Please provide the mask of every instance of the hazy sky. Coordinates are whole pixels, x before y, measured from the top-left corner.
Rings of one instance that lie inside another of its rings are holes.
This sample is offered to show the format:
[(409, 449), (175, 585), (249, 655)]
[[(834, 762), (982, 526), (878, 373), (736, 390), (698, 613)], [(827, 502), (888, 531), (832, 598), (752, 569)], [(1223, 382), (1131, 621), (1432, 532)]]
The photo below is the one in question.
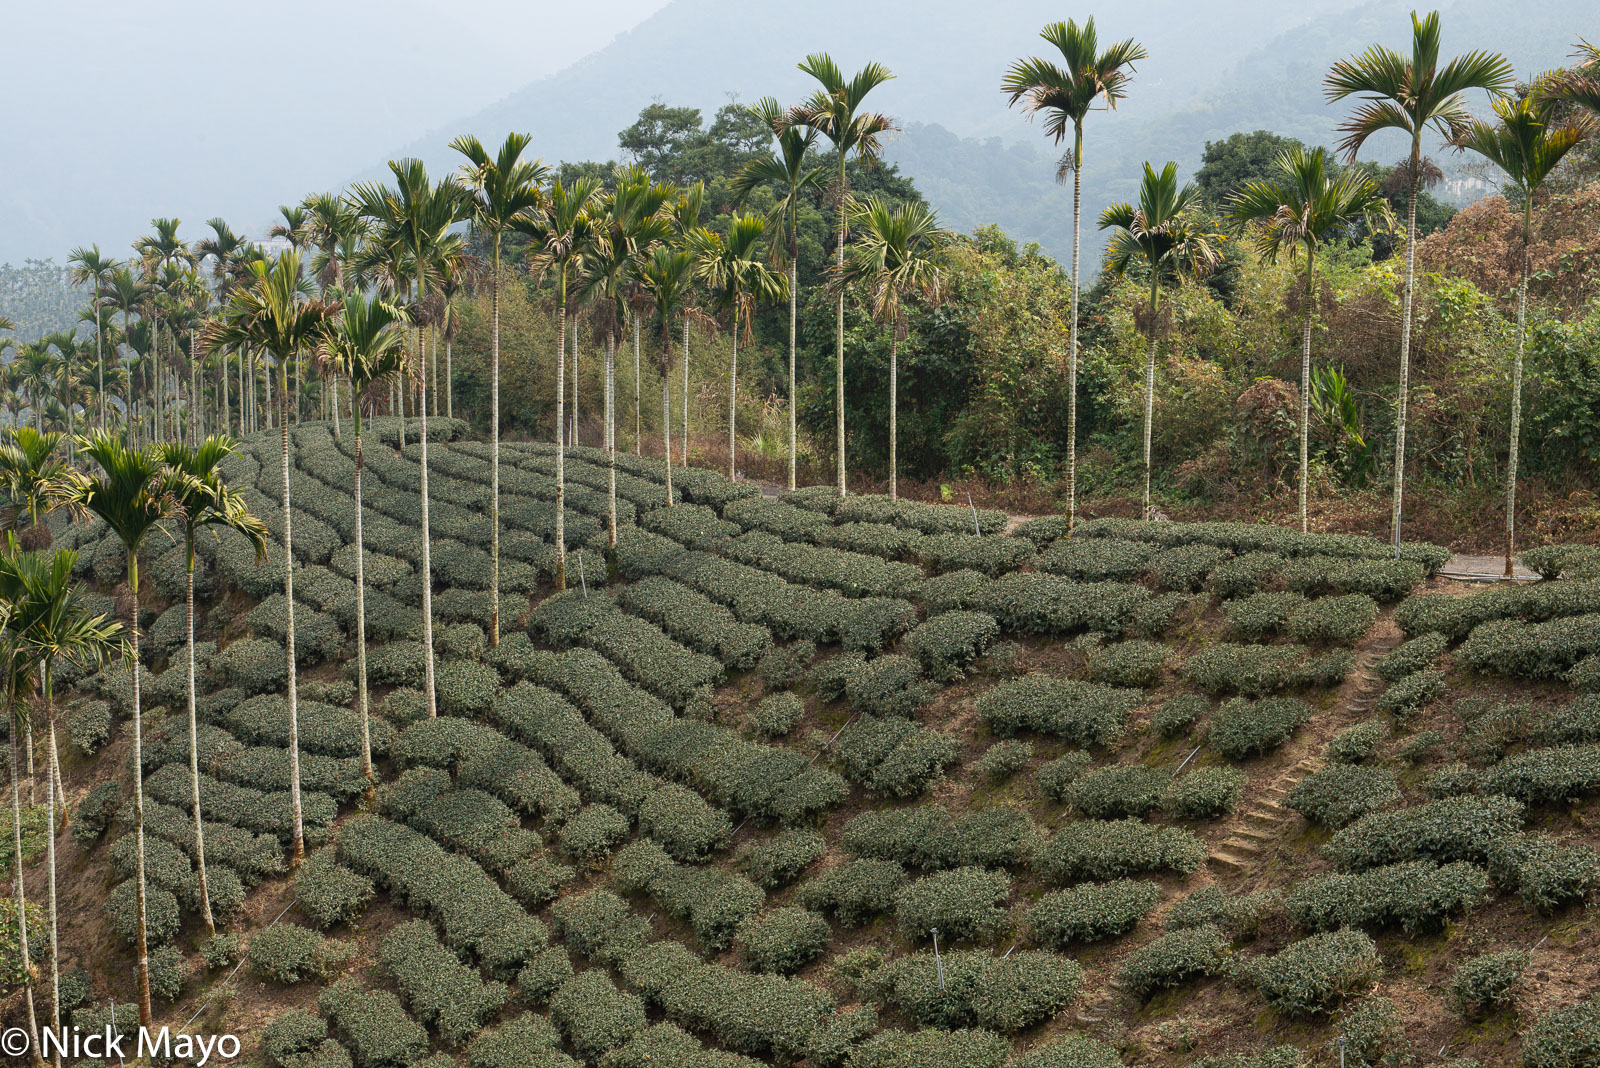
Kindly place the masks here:
[(594, 51), (665, 4), (666, 0), (587, 0), (578, 4), (548, 0), (119, 0), (0, 0), (6, 42), (0, 134), (0, 261), (50, 256), (62, 261), (69, 246), (96, 241), (120, 254), (153, 214), (183, 211), (184, 235), (193, 238), (210, 215), (223, 214), (238, 228), (260, 228), (262, 207), (307, 189), (338, 184), (396, 147)]

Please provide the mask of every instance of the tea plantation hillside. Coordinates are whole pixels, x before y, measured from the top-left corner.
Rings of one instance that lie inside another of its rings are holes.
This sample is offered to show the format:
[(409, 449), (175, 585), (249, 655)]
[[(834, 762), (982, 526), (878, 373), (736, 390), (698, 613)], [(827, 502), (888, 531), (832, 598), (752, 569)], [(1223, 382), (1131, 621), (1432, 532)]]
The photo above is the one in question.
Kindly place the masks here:
[[(660, 462), (617, 456), (618, 547), (608, 565), (606, 456), (573, 449), (565, 463), (569, 590), (554, 594), (555, 447), (503, 446), (502, 643), (488, 649), (488, 448), (442, 420), (429, 455), (437, 718), (425, 700), (418, 453), (379, 419), (365, 450), (366, 629), (379, 789), (366, 801), (355, 699), (354, 440), (318, 423), (293, 430), (295, 640), (307, 861), (291, 873), (282, 540), (260, 564), (243, 538), (201, 539), (198, 752), (209, 890), (221, 934), (205, 939), (192, 856), (182, 548), (160, 537), (149, 542), (144, 743), (151, 961), (161, 1023), (242, 1035), (246, 1061), (285, 1068), (600, 1066), (607, 1068), (1114, 1068), (1117, 1064), (1288, 1068), (1307, 1063), (1358, 1065), (1465, 1063), (1570, 1068), (1600, 1064), (1600, 923), (1589, 908), (1600, 874), (1600, 551), (1566, 546), (1526, 554), (1544, 582), (1476, 588), (1436, 579), (1447, 549), (1294, 533), (1262, 526), (1089, 520), (1068, 540), (1058, 518), (1007, 531), (1005, 515), (806, 489), (775, 500), (703, 470), (673, 470), (670, 503)], [(74, 833), (60, 861), (73, 960), (61, 1007), (75, 1025), (133, 1027), (130, 671), (115, 665), (71, 684), (64, 740)], [(279, 438), (249, 438), (228, 475), (281, 540)], [(102, 529), (54, 525), (111, 609), (124, 558)]]

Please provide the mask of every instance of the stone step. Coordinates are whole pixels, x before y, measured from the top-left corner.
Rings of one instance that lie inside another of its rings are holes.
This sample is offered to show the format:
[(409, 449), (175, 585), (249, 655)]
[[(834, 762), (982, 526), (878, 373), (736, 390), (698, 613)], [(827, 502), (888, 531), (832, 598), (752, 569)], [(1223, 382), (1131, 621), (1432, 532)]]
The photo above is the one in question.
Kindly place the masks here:
[(1244, 827), (1234, 831), (1234, 838), (1243, 839), (1262, 844), (1273, 842), (1281, 838), (1281, 833), (1269, 829)]
[(1211, 853), (1208, 857), (1208, 862), (1219, 868), (1238, 874), (1243, 874), (1249, 870), (1249, 866), (1245, 860), (1238, 856), (1219, 851)]
[(1268, 828), (1281, 827), (1287, 820), (1287, 816), (1282, 813), (1251, 811), (1244, 813), (1242, 818), (1247, 822)]
[(1237, 854), (1252, 855), (1261, 851), (1262, 845), (1260, 841), (1244, 837), (1239, 833), (1234, 833), (1221, 843), (1221, 849)]

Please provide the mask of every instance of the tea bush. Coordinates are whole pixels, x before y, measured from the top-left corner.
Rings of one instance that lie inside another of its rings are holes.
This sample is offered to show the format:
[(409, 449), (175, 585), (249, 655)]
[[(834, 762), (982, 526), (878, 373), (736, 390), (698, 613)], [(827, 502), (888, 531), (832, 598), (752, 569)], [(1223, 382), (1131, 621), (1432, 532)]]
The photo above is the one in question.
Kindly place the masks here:
[(650, 895), (666, 913), (689, 923), (701, 945), (717, 952), (727, 947), (740, 927), (763, 907), (766, 894), (746, 878), (709, 867), (678, 865), (660, 846), (648, 839), (639, 839), (620, 850), (612, 861), (612, 873), (617, 887), (626, 893), (644, 892)]
[(1066, 803), (1071, 785), (1093, 765), (1093, 758), (1089, 753), (1074, 749), (1042, 765), (1034, 772), (1034, 780), (1040, 791), (1050, 799), (1062, 803)]
[(897, 892), (906, 880), (905, 869), (896, 862), (865, 859), (847, 861), (801, 883), (795, 896), (799, 904), (814, 911), (831, 912), (844, 927), (853, 927), (893, 908)]
[(1160, 887), (1154, 882), (1120, 879), (1105, 883), (1086, 883), (1066, 890), (1047, 893), (1027, 912), (1026, 923), (1029, 939), (1037, 945), (1060, 951), (1077, 942), (1095, 942), (1127, 933), (1159, 903)]
[(1600, 611), (1554, 619), (1541, 623), (1531, 623), (1513, 619), (1498, 619), (1478, 625), (1456, 651), (1459, 662), (1475, 671), (1515, 678), (1561, 678), (1586, 657), (1600, 653)]
[(759, 674), (766, 688), (774, 691), (792, 689), (803, 681), (815, 657), (816, 647), (811, 641), (798, 641), (782, 646), (775, 646), (767, 650), (759, 663)]
[(763, 740), (770, 740), (788, 735), (804, 714), (804, 706), (799, 697), (789, 692), (771, 693), (763, 699), (752, 714), (749, 723), (754, 735)]
[(1333, 764), (1310, 775), (1294, 787), (1285, 802), (1287, 807), (1298, 812), (1311, 822), (1336, 830), (1369, 813), (1393, 806), (1401, 800), (1401, 793), (1393, 772), (1387, 769), (1351, 764)]
[(1118, 740), (1124, 732), (1129, 714), (1143, 701), (1143, 692), (1039, 674), (1030, 674), (995, 685), (977, 698), (976, 707), (980, 720), (997, 734), (1010, 735), (1025, 731), (1057, 736), (1080, 746), (1107, 746)]
[(1064, 635), (1086, 631), (1118, 633), (1131, 624), (1139, 611), (1153, 596), (1142, 586), (1113, 582), (1080, 582), (1055, 574), (1013, 571), (1005, 574), (971, 596), (969, 607), (992, 615), (1005, 630), (1027, 634)]
[(1404, 724), (1427, 704), (1441, 696), (1445, 689), (1445, 673), (1438, 669), (1429, 669), (1410, 674), (1391, 686), (1379, 698), (1375, 706), (1379, 712), (1392, 714), (1398, 723)]
[(1204, 843), (1183, 828), (1150, 825), (1132, 818), (1113, 821), (1086, 819), (1067, 824), (1037, 849), (1032, 860), (1033, 869), (1050, 885), (1063, 885), (1088, 880), (1102, 881), (1166, 868), (1186, 875), (1199, 866), (1205, 855)]
[(279, 1068), (297, 1068), (305, 1062), (301, 1059), (327, 1039), (327, 1025), (319, 1016), (303, 1009), (289, 1009), (274, 1017), (262, 1030), (262, 1047), (270, 1061)]
[(1538, 1017), (1522, 1036), (1522, 1068), (1589, 1068), (1600, 1061), (1600, 998), (1547, 1009)]
[(1369, 720), (1342, 731), (1329, 742), (1324, 756), (1333, 763), (1358, 764), (1373, 757), (1382, 745), (1386, 732), (1384, 724), (1377, 720)]
[(826, 841), (819, 832), (809, 829), (795, 829), (781, 832), (766, 841), (742, 844), (736, 855), (736, 863), (756, 885), (768, 890), (779, 889), (793, 882), (808, 867), (822, 857), (826, 850)]
[(1163, 793), (1171, 781), (1169, 770), (1134, 764), (1113, 764), (1087, 773), (1076, 779), (1067, 790), (1066, 798), (1081, 815), (1097, 819), (1113, 819), (1130, 816), (1142, 817), (1159, 804)]
[(1008, 920), (1004, 906), (1010, 894), (1010, 880), (1005, 874), (974, 867), (965, 867), (927, 875), (901, 888), (895, 895), (894, 912), (901, 935), (914, 942), (930, 938), (930, 929), (937, 928), (942, 936), (952, 942), (963, 940), (985, 940), (997, 934)]
[(1516, 833), (1522, 825), (1523, 805), (1506, 797), (1465, 797), (1443, 798), (1427, 804), (1368, 814), (1336, 832), (1323, 848), (1323, 853), (1343, 870), (1352, 871), (1408, 860), (1427, 859), (1442, 863), (1461, 860), (1483, 863), (1496, 843)]
[(1481, 1014), (1514, 1002), (1532, 956), (1527, 951), (1514, 949), (1484, 953), (1465, 960), (1453, 974), (1447, 991), (1450, 1002), (1464, 1015)]
[(1274, 697), (1251, 700), (1242, 697), (1228, 700), (1214, 712), (1208, 722), (1206, 741), (1223, 756), (1231, 760), (1241, 760), (1270, 753), (1289, 739), (1298, 728), (1311, 718), (1312, 710), (1305, 702), (1294, 698)]
[(1298, 593), (1282, 592), (1259, 592), (1240, 599), (1224, 602), (1222, 610), (1232, 632), (1246, 641), (1255, 642), (1276, 634), (1284, 629), (1291, 611), (1305, 604), (1305, 598)]
[(931, 870), (965, 866), (1002, 867), (1024, 862), (1035, 848), (1042, 832), (1024, 810), (1002, 805), (967, 811), (953, 817), (944, 807), (931, 805), (909, 808), (868, 811), (850, 820), (842, 829), (840, 841), (847, 848), (861, 856), (896, 861), (909, 867)]
[(996, 784), (1004, 782), (1023, 769), (1032, 760), (1034, 749), (1031, 743), (1013, 740), (1008, 740), (991, 744), (972, 766), (972, 773), (981, 780)]
[(1283, 896), (1275, 890), (1260, 891), (1242, 895), (1231, 893), (1214, 884), (1192, 892), (1174, 904), (1165, 916), (1164, 923), (1169, 930), (1174, 930), (1214, 924), (1236, 937), (1253, 937), (1265, 921), (1278, 913), (1283, 907)]
[(329, 939), (311, 929), (288, 923), (281, 923), (257, 932), (246, 945), (245, 960), (252, 973), (265, 980), (288, 985), (307, 979), (326, 980), (343, 968), (355, 955), (355, 946), (349, 943)]
[(943, 1068), (1000, 1068), (1011, 1048), (1010, 1042), (991, 1032), (980, 1029), (961, 1029), (953, 1031), (930, 1030), (907, 1032), (891, 1029), (877, 1033), (858, 1046), (850, 1057), (849, 1068), (922, 1068), (927, 1065), (939, 1065)]
[(1523, 834), (1504, 838), (1494, 843), (1489, 849), (1489, 869), (1496, 883), (1504, 890), (1516, 892), (1523, 904), (1544, 914), (1553, 914), (1567, 905), (1583, 901), (1594, 888), (1600, 885), (1600, 854), (1587, 845), (1562, 843), (1548, 836)]
[(890, 655), (878, 657), (851, 669), (844, 683), (845, 694), (854, 709), (866, 715), (911, 717), (938, 696), (939, 687), (924, 676), (920, 664), (910, 656)]
[[(578, 1068), (579, 1063), (560, 1050), (560, 1034), (548, 1019), (529, 1013), (524, 1013), (497, 1027), (483, 1031), (467, 1047), (467, 1068)], [(452, 1068), (456, 1061), (443, 1055), (429, 1059), (440, 1062), (430, 1066), (424, 1061), (416, 1068)]]
[(503, 1007), (509, 994), (503, 983), (483, 981), (476, 969), (463, 965), (455, 955), (440, 944), (430, 924), (415, 919), (392, 929), (379, 948), (379, 963), (390, 974), (417, 1019), (436, 1030), (446, 1046), (458, 1047), (482, 1029), (484, 1023)]
[(1206, 820), (1217, 819), (1232, 813), (1240, 803), (1248, 777), (1242, 770), (1229, 767), (1205, 767), (1191, 770), (1174, 779), (1163, 792), (1160, 803), (1163, 811), (1174, 818), (1188, 820)]
[(1210, 712), (1213, 703), (1202, 695), (1190, 693), (1180, 693), (1164, 702), (1151, 714), (1151, 726), (1164, 738), (1176, 738), (1187, 734), (1192, 726)]
[(879, 997), (921, 1026), (951, 1029), (976, 1025), (1005, 1034), (1013, 1034), (1049, 1020), (1077, 998), (1083, 979), (1083, 971), (1073, 960), (1048, 953), (1023, 950), (1000, 958), (984, 951), (953, 951), (942, 955), (944, 982), (942, 989), (933, 952), (921, 951), (899, 958), (872, 976), (871, 983)]
[(1375, 942), (1360, 930), (1345, 928), (1304, 938), (1291, 943), (1275, 954), (1255, 958), (1241, 967), (1241, 973), (1253, 979), (1262, 994), (1274, 1009), (1291, 1016), (1313, 1015), (1331, 1010), (1346, 996), (1369, 985), (1377, 975), (1381, 964)]
[(1168, 647), (1161, 643), (1137, 638), (1108, 644), (1097, 644), (1086, 651), (1086, 671), (1092, 681), (1112, 686), (1140, 688), (1155, 685), (1163, 675), (1170, 656)]
[(1373, 668), (1379, 677), (1393, 683), (1430, 667), (1448, 648), (1450, 642), (1447, 636), (1434, 632), (1426, 632), (1405, 642), (1379, 660)]
[(847, 727), (839, 737), (837, 748), (843, 775), (851, 781), (859, 783), (886, 797), (908, 798), (920, 795), (932, 781), (941, 777), (960, 751), (957, 738), (930, 730), (905, 719), (862, 717)]
[(1182, 674), (1186, 680), (1212, 695), (1240, 694), (1255, 697), (1286, 689), (1309, 687), (1330, 687), (1341, 683), (1353, 666), (1353, 655), (1347, 650), (1337, 650), (1314, 657), (1303, 645), (1245, 645), (1223, 642), (1202, 650), (1189, 658), (1183, 665)]
[(1342, 595), (1328, 596), (1294, 605), (1289, 611), (1285, 625), (1286, 634), (1295, 641), (1311, 644), (1351, 645), (1363, 636), (1377, 619), (1379, 608), (1377, 602), (1363, 592)]
[(669, 579), (657, 576), (644, 579), (623, 589), (618, 602), (626, 609), (662, 627), (665, 632), (691, 649), (715, 657), (731, 670), (744, 671), (754, 667), (771, 646), (771, 635), (763, 625), (740, 622), (729, 610), (691, 589)]
[(1194, 979), (1220, 974), (1225, 966), (1229, 950), (1227, 937), (1216, 926), (1204, 925), (1169, 932), (1127, 954), (1119, 967), (1118, 976), (1124, 988), (1141, 1000), (1161, 989), (1181, 985)]
[(974, 570), (992, 577), (1025, 566), (1033, 559), (1033, 547), (1028, 540), (996, 534), (981, 536), (972, 534), (970, 530), (960, 533), (927, 534), (907, 546), (930, 572), (938, 573), (959, 570)]
[(903, 651), (919, 661), (924, 671), (933, 679), (940, 682), (949, 682), (963, 677), (969, 665), (981, 655), (998, 635), (999, 626), (993, 617), (979, 612), (951, 611), (934, 616), (911, 631), (902, 642)]
[(821, 916), (798, 907), (785, 907), (752, 919), (738, 933), (735, 943), (747, 968), (754, 971), (788, 975), (798, 970), (826, 950), (832, 929)]
[(338, 865), (332, 848), (325, 848), (310, 855), (302, 866), (292, 885), (295, 903), (302, 913), (317, 928), (326, 929), (336, 924), (350, 922), (358, 916), (374, 894), (371, 879)]
[(584, 807), (564, 824), (556, 834), (562, 849), (578, 863), (591, 863), (609, 855), (628, 837), (631, 827), (629, 820), (610, 805), (595, 803)]
[(421, 1026), (408, 1016), (398, 998), (386, 991), (370, 990), (347, 978), (327, 988), (318, 998), (318, 1008), (347, 1046), (351, 1049), (360, 1068), (405, 1068), (422, 1059), (428, 1048), (427, 1037)]
[(1289, 915), (1298, 925), (1309, 930), (1328, 930), (1340, 927), (1382, 927), (1399, 925), (1409, 934), (1438, 931), (1449, 917), (1468, 911), (1486, 897), (1489, 879), (1481, 867), (1460, 861), (1441, 866), (1428, 861), (1411, 861), (1372, 869), (1356, 874), (1335, 873), (1313, 876), (1299, 882), (1289, 894), (1286, 904)]

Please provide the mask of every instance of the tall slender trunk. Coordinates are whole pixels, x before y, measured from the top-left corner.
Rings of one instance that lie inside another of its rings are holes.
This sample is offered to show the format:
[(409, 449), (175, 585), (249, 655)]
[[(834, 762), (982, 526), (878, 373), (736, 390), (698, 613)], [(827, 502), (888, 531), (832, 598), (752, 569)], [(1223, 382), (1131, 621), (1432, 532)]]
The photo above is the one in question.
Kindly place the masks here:
[(1535, 190), (1529, 187), (1525, 192), (1523, 228), (1523, 244), (1517, 308), (1517, 340), (1513, 371), (1512, 409), (1511, 413), (1506, 493), (1506, 528), (1504, 578), (1513, 578), (1516, 493), (1521, 425), (1521, 394), (1526, 342), (1526, 306), (1530, 268), (1531, 220), (1532, 201)]
[(1151, 452), (1157, 340), (1158, 330), (1156, 322), (1159, 296), (1159, 287), (1153, 276), (1150, 297), (1150, 335), (1148, 340), (1143, 437), (1143, 519), (1148, 520), (1152, 519), (1151, 496)]
[(446, 364), (446, 417), (453, 419), (453, 335), (446, 333), (445, 342)]
[(195, 614), (194, 599), (194, 571), (195, 563), (194, 536), (192, 530), (186, 533), (186, 601), (187, 685), (192, 805), (195, 829), (197, 873), (203, 920), (208, 936), (215, 936), (215, 924), (210, 902), (204, 852), (204, 836), (198, 761), (196, 679), (194, 625)]
[(1395, 558), (1399, 560), (1402, 532), (1403, 497), (1409, 392), (1410, 358), (1415, 276), (1416, 224), (1416, 205), (1420, 182), (1420, 140), (1414, 137), (1410, 162), (1409, 200), (1408, 211), (1406, 269), (1403, 302), (1399, 389), (1397, 400), (1397, 416), (1392, 514), (1393, 539)]
[(788, 347), (789, 395), (788, 401), (789, 453), (788, 489), (793, 492), (796, 488), (797, 442), (796, 383), (796, 332), (797, 310), (797, 257), (794, 246), (791, 242), (789, 265), (789, 343)]
[(331, 376), (327, 385), (329, 396), (329, 412), (333, 426), (333, 435), (336, 443), (340, 441), (341, 435), (341, 418), (339, 402), (338, 376)]
[(219, 422), (224, 434), (231, 431), (231, 413), (228, 392), (228, 370), (224, 356), (219, 376), (220, 416)]
[(355, 437), (355, 478), (354, 482), (356, 563), (357, 635), (357, 695), (362, 731), (362, 773), (366, 781), (365, 795), (369, 806), (375, 797), (375, 777), (372, 764), (370, 734), (367, 659), (366, 650), (363, 509), (362, 477), (364, 468), (364, 459), (360, 407), (352, 384), (353, 426)]
[(1068, 502), (1067, 533), (1070, 538), (1075, 526), (1077, 459), (1076, 453), (1077, 415), (1078, 334), (1079, 325), (1082, 163), (1082, 130), (1081, 120), (1074, 124), (1074, 148), (1072, 289), (1070, 307), (1068, 387)]
[(140, 639), (138, 615), (138, 568), (136, 547), (130, 546), (128, 550), (127, 569), (131, 606), (129, 623), (132, 675), (132, 764), (134, 781), (136, 913), (136, 971), (141, 1027), (151, 1027), (153, 1023), (149, 977), (145, 856), (145, 837), (142, 776), (142, 718), (140, 676)]
[(289, 730), (290, 787), (292, 815), (292, 866), (297, 868), (304, 859), (304, 844), (298, 737), (297, 670), (295, 644), (295, 609), (293, 587), (292, 515), (290, 485), (288, 367), (280, 358), (281, 423), (280, 427), (281, 445), (285, 570), (287, 695)]
[(101, 305), (98, 298), (95, 302), (96, 318), (97, 363), (97, 386), (98, 428), (103, 432), (105, 428), (105, 396), (102, 311)]
[(898, 456), (897, 449), (897, 415), (898, 369), (897, 357), (898, 343), (898, 314), (895, 323), (891, 325), (891, 343), (889, 373), (889, 478), (889, 494), (891, 502), (898, 501), (897, 484)]
[(430, 407), (436, 418), (439, 411), (438, 330), (429, 334), (430, 347), (429, 354), (431, 361), (432, 387), (431, 397), (425, 394), (423, 408)]
[(728, 442), (729, 446), (728, 475), (730, 481), (736, 478), (736, 416), (738, 356), (739, 312), (736, 301), (733, 316), (733, 328), (730, 363), (730, 402), (728, 422)]
[[(48, 662), (41, 679), (48, 732), (50, 786), (47, 807), (47, 864), (52, 996), (52, 1029), (58, 1037), (62, 1032), (60, 1005), (60, 961), (56, 859), (56, 794), (59, 782), (56, 755), (54, 712)], [(53, 1054), (56, 1068), (62, 1066), (59, 1045)]]
[[(424, 684), (429, 718), (437, 717), (437, 697), (435, 683), (435, 659), (433, 642), (431, 553), (430, 549), (429, 508), (427, 394), (425, 351), (427, 332), (426, 326), (419, 326), (418, 345), (419, 365), (425, 380), (419, 383), (419, 434), (420, 456), (419, 473), (421, 505), (420, 539), (421, 543), (420, 557), (422, 596), (422, 623), (425, 652), (424, 665)], [(419, 295), (425, 296), (425, 288), (419, 279)]]
[(499, 593), (500, 551), (500, 356), (499, 350), (500, 318), (499, 284), (500, 278), (500, 236), (497, 231), (494, 241), (491, 293), (492, 314), (491, 319), (491, 574), (489, 647), (497, 647), (499, 643), (500, 600)]
[(15, 897), (18, 916), (19, 949), (30, 1038), (33, 1064), (42, 1063), (38, 1052), (40, 1048), (38, 1024), (32, 984), (32, 971), (27, 930), (26, 899), (23, 878), (23, 860), (21, 826), (22, 814), (19, 784), (19, 767), (16, 723), (14, 719), (8, 731), (8, 742), (13, 823), (13, 854)]
[(673, 504), (671, 449), (670, 433), (671, 425), (670, 397), (671, 344), (670, 329), (667, 318), (663, 315), (662, 399), (663, 411), (662, 431), (666, 478), (665, 486), (666, 506), (670, 508)]
[(641, 401), (642, 393), (641, 374), (642, 368), (640, 350), (640, 327), (639, 316), (635, 313), (633, 319), (634, 376), (635, 410), (635, 456), (642, 456), (642, 406)]
[(1302, 334), (1302, 362), (1300, 388), (1300, 424), (1298, 500), (1300, 527), (1303, 534), (1308, 532), (1309, 415), (1311, 382), (1311, 353), (1313, 320), (1314, 266), (1314, 246), (1308, 245), (1307, 250), (1305, 297), (1306, 304)]
[(690, 323), (685, 317), (682, 327), (682, 374), (683, 378), (681, 400), (682, 430), (681, 439), (681, 465), (686, 469), (689, 462), (689, 402), (690, 380)]
[(570, 443), (575, 449), (579, 444), (578, 424), (579, 416), (579, 316), (574, 315), (572, 319), (572, 340), (571, 427)]
[(560, 274), (560, 286), (558, 320), (557, 399), (556, 426), (556, 472), (555, 535), (557, 558), (555, 586), (557, 591), (566, 589), (566, 559), (564, 509), (564, 482), (565, 360), (565, 348), (567, 313), (567, 290), (566, 265), (563, 264)]
[[(836, 310), (836, 427), (837, 491), (841, 498), (846, 495), (845, 385), (844, 378), (844, 293), (842, 285), (837, 295)], [(845, 150), (842, 144), (839, 150), (839, 174), (836, 266), (842, 275), (844, 265), (844, 247), (846, 236), (846, 187)]]
[(604, 400), (605, 446), (608, 463), (608, 544), (614, 553), (617, 543), (616, 451), (615, 438), (615, 368), (616, 332), (613, 326), (608, 332), (605, 355), (605, 395)]

